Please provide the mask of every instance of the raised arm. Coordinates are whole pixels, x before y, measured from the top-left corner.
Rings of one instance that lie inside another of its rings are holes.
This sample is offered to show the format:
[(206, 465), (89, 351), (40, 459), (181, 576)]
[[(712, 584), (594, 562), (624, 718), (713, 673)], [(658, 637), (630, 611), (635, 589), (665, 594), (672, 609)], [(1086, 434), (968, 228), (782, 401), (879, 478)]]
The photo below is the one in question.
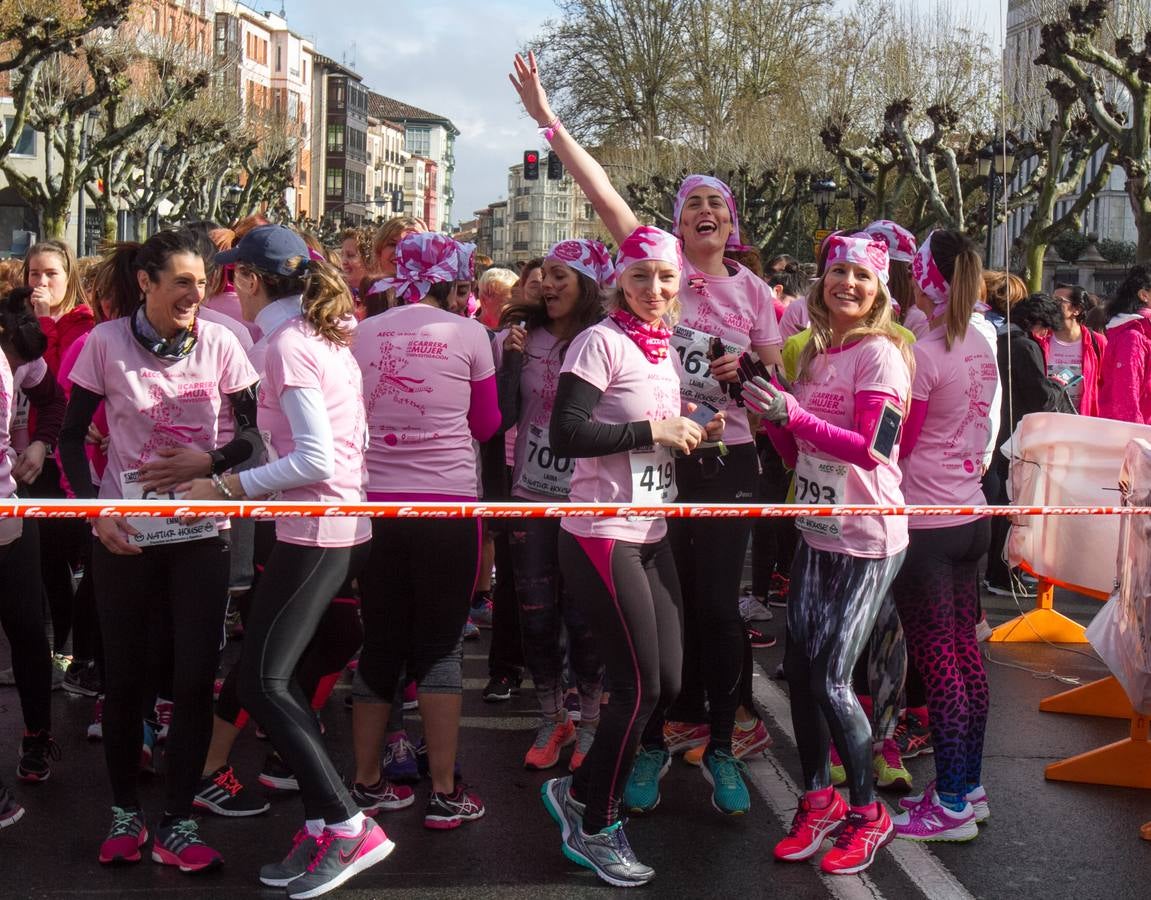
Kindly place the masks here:
[(533, 53), (529, 53), (527, 60), (517, 54), (514, 61), (515, 73), (508, 76), (525, 109), (541, 129), (555, 127), (549, 142), (573, 178), (581, 187), (610, 232), (617, 246), (640, 225), (633, 211), (611, 183), (602, 166), (561, 126), (552, 126), (559, 120), (551, 108), (539, 78), (537, 63)]

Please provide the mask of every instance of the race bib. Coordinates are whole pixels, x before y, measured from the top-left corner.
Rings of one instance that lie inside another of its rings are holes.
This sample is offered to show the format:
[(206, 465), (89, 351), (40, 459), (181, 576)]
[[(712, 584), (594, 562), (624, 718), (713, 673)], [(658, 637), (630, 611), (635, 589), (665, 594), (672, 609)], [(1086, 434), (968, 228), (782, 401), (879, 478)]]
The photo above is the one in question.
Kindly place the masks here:
[[(710, 362), (708, 355), (713, 336), (683, 325), (675, 325), (671, 343), (680, 359), (682, 367), (681, 384), (681, 397), (693, 403), (706, 402), (719, 408), (726, 407), (726, 399), (718, 381), (710, 375)], [(725, 343), (725, 353), (736, 354), (741, 353), (741, 348)]]
[(30, 402), (24, 392), (18, 389), (14, 392), (9, 431), (10, 435), (18, 432), (28, 430)]
[(632, 494), (631, 503), (640, 506), (660, 505), (673, 502), (678, 494), (675, 482), (675, 470), (674, 461), (670, 450), (664, 446), (645, 451), (633, 451), (629, 454), (632, 476)]
[[(847, 464), (801, 454), (798, 458), (795, 473), (795, 502), (800, 505), (842, 505), (845, 501), (847, 476), (849, 468)], [(841, 517), (799, 517), (796, 521), (796, 528), (811, 534), (834, 537), (841, 536)]]
[(532, 424), (527, 426), (526, 456), (520, 476), (515, 486), (535, 494), (565, 499), (569, 494), (571, 477), (574, 467), (574, 460), (560, 456), (550, 448), (548, 431), (540, 426)]
[[(126, 521), (139, 533), (125, 538), (138, 546), (152, 546), (196, 540), (217, 536), (218, 529), (214, 519), (201, 519), (189, 525), (182, 524), (179, 518), (126, 517)], [(121, 472), (122, 497), (127, 500), (139, 500), (180, 499), (174, 491), (159, 493), (152, 491), (144, 492), (139, 483), (141, 477), (138, 469)]]

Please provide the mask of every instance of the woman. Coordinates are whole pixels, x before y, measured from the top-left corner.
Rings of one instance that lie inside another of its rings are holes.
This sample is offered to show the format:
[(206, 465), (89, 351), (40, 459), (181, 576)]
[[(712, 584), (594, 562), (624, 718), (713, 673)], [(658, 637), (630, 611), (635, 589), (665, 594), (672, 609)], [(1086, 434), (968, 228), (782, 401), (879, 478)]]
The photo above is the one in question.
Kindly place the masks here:
[(358, 296), (362, 282), (368, 276), (371, 264), (372, 244), (370, 232), (358, 229), (346, 229), (340, 234), (339, 257), (341, 275), (355, 299)]
[(1106, 307), (1109, 318), (1106, 329), (1107, 344), (1103, 357), (1098, 414), (1104, 417), (1143, 424), (1151, 424), (1151, 267), (1139, 265), (1132, 267)]
[[(382, 283), (402, 304), (366, 320), (358, 327), (353, 351), (363, 373), (369, 441), (366, 459), (368, 497), (372, 500), (475, 500), (478, 494), (476, 458), (472, 442), (491, 439), (500, 423), (494, 364), (488, 335), (481, 325), (450, 311), (458, 270), (458, 244), (444, 235), (417, 232), (400, 240), (395, 252), (396, 274)], [(353, 731), (357, 782), (369, 786), (380, 781), (380, 752), (391, 707), (403, 671), (416, 682), (418, 703), (424, 726), (432, 788), (423, 822), (428, 829), (452, 829), (484, 815), (483, 802), (456, 779), (455, 769), (462, 699), (462, 654), (460, 641), (477, 575), (479, 547), (479, 519), (373, 519), (372, 553), (360, 579), (364, 642), (356, 677)]]
[(421, 219), (404, 216), (398, 216), (387, 221), (376, 231), (372, 244), (374, 267), (373, 274), (378, 278), (366, 292), (363, 301), (365, 316), (370, 317), (396, 305), (395, 293), (385, 285), (386, 279), (393, 277), (396, 271), (396, 249), (400, 241), (408, 235), (427, 231), (427, 227)]
[[(683, 594), (685, 621), (685, 689), (665, 733), (659, 718), (651, 721), (626, 790), (626, 806), (635, 812), (653, 809), (659, 799), (659, 783), (671, 753), (706, 746), (698, 758), (704, 778), (712, 785), (712, 805), (723, 814), (746, 813), (751, 803), (738, 760), (770, 745), (770, 736), (750, 705), (751, 651), (739, 609), (740, 577), (752, 525), (748, 519), (693, 521), (675, 520), (670, 533)], [(683, 311), (671, 340), (682, 361), (683, 399), (727, 412), (723, 464), (699, 454), (675, 461), (680, 500), (734, 503), (754, 498), (758, 473), (757, 455), (747, 417), (736, 401), (739, 355), (748, 349), (766, 365), (780, 365), (780, 340), (770, 288), (746, 268), (724, 259), (726, 249), (741, 249), (734, 197), (726, 184), (710, 176), (690, 175), (679, 185), (673, 217), (682, 248), (685, 289), (677, 295)], [(539, 80), (534, 54), (527, 61), (517, 57), (513, 82), (529, 115), (536, 121), (619, 244), (640, 225), (634, 213), (615, 190), (602, 167), (571, 137), (553, 112)]]
[[(258, 418), (260, 426), (269, 437), (271, 462), (242, 472), (192, 481), (181, 486), (188, 499), (229, 500), (276, 495), (287, 501), (342, 503), (360, 501), (366, 431), (359, 369), (350, 351), (354, 303), (339, 273), (324, 262), (311, 259), (302, 237), (282, 225), (253, 229), (236, 247), (215, 257), (218, 264), (235, 265), (236, 286), (248, 318), (259, 318), (267, 337)], [(244, 651), (240, 661), (239, 693), (297, 779), (303, 799), (305, 820), (283, 862), (262, 867), (259, 880), (268, 886), (287, 886), (289, 897), (312, 897), (327, 892), (387, 857), (395, 847), (379, 826), (363, 814), (343, 784), (327, 752), (318, 721), (295, 681), (296, 669), (340, 585), (357, 573), (367, 552), (371, 532), (364, 518), (277, 519), (276, 543), (264, 569), (245, 624)]]
[(1040, 342), (1046, 360), (1048, 376), (1065, 387), (1070, 401), (1080, 415), (1099, 416), (1099, 396), (1102, 379), (1102, 361), (1107, 343), (1106, 337), (1095, 333), (1083, 323), (1095, 304), (1088, 292), (1078, 285), (1061, 284), (1056, 286), (1052, 296), (1059, 302), (1063, 318), (1062, 327)]
[(921, 313), (916, 306), (911, 270), (911, 266), (917, 249), (915, 238), (908, 230), (892, 220), (880, 219), (868, 224), (863, 230), (873, 238), (884, 242), (888, 248), (890, 270), (888, 289), (894, 305), (896, 318), (917, 337), (927, 324)]
[[(990, 546), (990, 519), (967, 515), (910, 519), (907, 557), (892, 587), (910, 657), (926, 688), (936, 777), (921, 796), (900, 801), (905, 810), (893, 819), (897, 836), (916, 841), (963, 841), (973, 839), (989, 814), (981, 777), (982, 750), (989, 703), (988, 685), (975, 629), (979, 616), (979, 562)], [(934, 230), (918, 251), (913, 266), (916, 305), (930, 325), (914, 346), (915, 371), (909, 413), (900, 444), (902, 489), (906, 503), (951, 506), (982, 505), (985, 501), (981, 486), (984, 454), (994, 425), (991, 409), (999, 378), (994, 353), (984, 336), (970, 326), (981, 288), (981, 257), (972, 242), (957, 231)]]
[[(893, 827), (885, 806), (876, 800), (872, 774), (872, 728), (851, 687), (851, 673), (866, 644), (908, 544), (906, 517), (798, 518), (796, 524), (802, 538), (792, 568), (787, 613), (789, 640), (784, 666), (791, 692), (791, 713), (803, 770), (804, 794), (787, 837), (775, 846), (775, 858), (784, 861), (806, 860), (817, 853), (824, 838), (839, 830), (834, 847), (821, 859), (821, 869), (828, 874), (853, 874), (869, 867), (878, 849), (893, 838)], [(908, 353), (894, 326), (887, 288), (887, 245), (863, 234), (829, 237), (826, 270), (809, 295), (810, 338), (801, 355), (794, 397), (761, 379), (746, 383), (743, 395), (750, 408), (775, 426), (769, 430), (782, 458), (795, 469), (797, 503), (902, 505), (897, 443), (910, 387)], [(844, 763), (850, 796), (850, 807), (831, 786), (828, 762), (828, 732)]]
[[(191, 477), (224, 471), (259, 451), (261, 444), (256, 424), (255, 373), (235, 338), (221, 326), (195, 320), (207, 280), (196, 237), (184, 231), (161, 231), (142, 244), (120, 244), (105, 261), (114, 274), (112, 306), (128, 313), (94, 328), (70, 374), (72, 390), (61, 439), (61, 456), (70, 484), (79, 498), (94, 496), (84, 444), (99, 402), (104, 401), (112, 441), (98, 495), (115, 499), (141, 499), (172, 493)], [(136, 862), (149, 836), (140, 806), (138, 789), (144, 689), (139, 667), (149, 645), (149, 613), (161, 603), (175, 630), (172, 647), (175, 709), (168, 742), (165, 805), (153, 842), (152, 860), (191, 872), (221, 864), (221, 856), (200, 839), (190, 810), (211, 732), (213, 683), (227, 599), (228, 543), (219, 531), (226, 521), (202, 520), (192, 523), (150, 518), (100, 518), (94, 521), (93, 572), (105, 662), (104, 749), (114, 797), (113, 824), (98, 854), (101, 863)], [(220, 417), (229, 405), (236, 420), (235, 438), (217, 448)]]
[[(602, 311), (601, 286), (612, 278), (612, 263), (605, 247), (595, 240), (566, 240), (552, 247), (542, 265), (541, 304), (532, 303), (508, 309), (504, 317), (507, 327), (496, 339), (500, 402), (505, 425), (515, 425), (511, 496), (537, 502), (566, 501), (569, 493), (573, 460), (560, 456), (550, 447), (549, 430), (559, 372), (573, 338), (600, 319)], [(560, 519), (528, 519), (510, 529), (509, 541), (525, 663), (532, 677), (543, 720), (524, 759), (525, 768), (545, 770), (557, 765), (563, 747), (575, 742), (569, 769), (578, 770), (591, 746), (599, 723), (603, 671), (589, 626), (560, 577), (558, 551)], [(580, 702), (579, 729), (575, 728), (564, 706), (564, 657), (560, 626), (566, 627), (567, 644)]]

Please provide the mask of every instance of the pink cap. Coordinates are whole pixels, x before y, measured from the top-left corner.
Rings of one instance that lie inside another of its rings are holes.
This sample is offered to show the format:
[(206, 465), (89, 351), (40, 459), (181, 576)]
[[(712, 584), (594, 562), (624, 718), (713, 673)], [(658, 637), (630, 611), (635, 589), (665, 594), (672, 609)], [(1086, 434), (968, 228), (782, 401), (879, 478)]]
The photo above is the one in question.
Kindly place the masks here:
[(864, 231), (875, 239), (882, 239), (887, 245), (890, 260), (910, 263), (914, 258), (917, 248), (916, 241), (913, 234), (902, 226), (891, 220), (877, 220), (867, 225)]
[(864, 267), (872, 271), (883, 284), (887, 286), (889, 275), (889, 259), (887, 245), (884, 241), (873, 239), (868, 233), (860, 232), (851, 235), (833, 234), (827, 238), (828, 251), (825, 270), (837, 263), (844, 262)]
[(931, 242), (934, 230), (919, 248), (912, 263), (912, 276), (919, 289), (931, 300), (936, 311), (948, 304), (950, 297), (950, 286), (946, 279), (935, 263), (931, 253)]
[(615, 274), (617, 278), (629, 267), (636, 263), (651, 260), (666, 261), (682, 271), (682, 253), (679, 240), (674, 235), (653, 226), (640, 225), (623, 241), (616, 255)]
[(731, 219), (732, 231), (727, 239), (725, 247), (740, 250), (745, 249), (741, 242), (739, 224), (733, 193), (726, 183), (716, 177), (699, 174), (693, 174), (687, 176), (680, 185), (675, 200), (673, 215), (673, 231), (677, 236), (681, 236), (680, 221), (682, 210), (690, 194), (699, 187), (711, 187), (722, 195), (728, 208)]
[(387, 289), (394, 289), (398, 298), (409, 303), (417, 302), (426, 296), (431, 285), (457, 280), (460, 252), (458, 243), (446, 235), (430, 232), (408, 234), (400, 240), (395, 251), (396, 274), (377, 283)]
[(598, 241), (585, 239), (569, 239), (555, 244), (549, 251), (546, 260), (556, 260), (589, 277), (601, 287), (608, 287), (614, 279), (614, 269), (610, 255), (605, 246)]

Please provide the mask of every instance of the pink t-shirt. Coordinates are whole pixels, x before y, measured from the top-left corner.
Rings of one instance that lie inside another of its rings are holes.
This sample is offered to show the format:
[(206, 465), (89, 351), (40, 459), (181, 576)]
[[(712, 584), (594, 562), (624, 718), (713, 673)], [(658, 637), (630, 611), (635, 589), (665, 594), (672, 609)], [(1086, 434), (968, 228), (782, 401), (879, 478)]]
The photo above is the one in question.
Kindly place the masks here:
[(13, 374), (14, 391), (12, 397), (9, 421), (9, 437), (10, 445), (17, 455), (26, 450), (30, 442), (29, 419), (30, 403), (24, 391), (39, 384), (48, 373), (48, 364), (41, 358), (32, 362), (23, 364), (17, 367)]
[[(707, 351), (711, 337), (720, 337), (728, 352), (737, 354), (754, 347), (781, 347), (782, 340), (774, 310), (774, 295), (766, 283), (745, 267), (739, 265), (735, 275), (716, 276), (703, 273), (685, 259), (679, 294), (680, 318), (674, 329), (673, 344), (680, 358), (683, 375), (682, 395), (684, 399), (696, 403), (703, 401), (728, 412), (722, 441), (729, 446), (751, 443), (753, 439), (745, 410), (732, 399), (721, 392), (719, 383), (708, 374)], [(728, 266), (738, 266), (728, 260)]]
[(926, 335), (930, 329), (930, 322), (925, 313), (916, 306), (912, 306), (905, 315), (903, 325), (919, 339)]
[(230, 404), (225, 396), (252, 386), (259, 380), (239, 344), (228, 330), (209, 321), (199, 322), (197, 345), (185, 359), (164, 360), (146, 351), (131, 334), (129, 318), (125, 317), (94, 326), (69, 376), (72, 383), (103, 396), (111, 440), (108, 450), (108, 464), (100, 481), (100, 498), (123, 498), (122, 475), (143, 465), (161, 448), (186, 447), (207, 451), (217, 447), (221, 410)]
[(261, 330), (255, 324), (244, 319), (238, 295), (232, 291), (226, 291), (206, 299), (201, 305), (201, 312), (206, 308), (228, 317), (238, 323), (249, 332), (253, 343), (261, 338)]
[[(324, 397), (334, 441), (335, 472), (328, 480), (281, 491), (279, 499), (303, 502), (334, 503), (357, 502), (363, 500), (364, 450), (366, 432), (361, 373), (349, 347), (337, 346), (319, 337), (301, 316), (288, 321), (269, 336), (264, 375), (259, 388), (258, 422), (262, 433), (268, 434), (276, 458), (287, 456), (295, 448), (290, 423), (280, 404), (281, 395), (288, 388), (318, 389)], [(276, 540), (299, 545), (331, 547), (344, 547), (362, 543), (371, 537), (370, 521), (365, 518), (345, 517), (276, 519)]]
[(199, 321), (209, 321), (221, 325), (229, 330), (236, 338), (245, 352), (249, 352), (254, 344), (254, 340), (251, 333), (244, 322), (222, 312), (202, 304), (197, 314)]
[[(815, 357), (804, 376), (794, 384), (796, 398), (805, 410), (838, 427), (854, 429), (855, 394), (865, 391), (885, 392), (906, 416), (906, 399), (910, 390), (910, 374), (899, 348), (882, 336), (872, 336)], [(902, 505), (897, 445), (891, 463), (881, 463), (871, 472), (823, 453), (806, 441), (797, 440), (796, 503), (841, 505), (860, 504)], [(868, 558), (887, 558), (907, 548), (907, 516), (799, 517), (795, 524), (806, 542), (815, 549)]]
[(807, 312), (807, 302), (805, 297), (800, 297), (793, 300), (784, 311), (779, 321), (779, 332), (784, 341), (807, 328), (809, 324), (809, 318)]
[[(992, 402), (999, 379), (996, 357), (985, 338), (974, 328), (968, 328), (965, 337), (947, 351), (944, 327), (927, 332), (913, 346), (915, 369), (912, 394), (914, 400), (927, 402), (927, 411), (913, 454), (900, 461), (903, 494), (908, 504), (979, 505), (985, 501), (981, 486), (983, 460), (993, 427), (999, 427), (991, 415)], [(909, 528), (940, 528), (963, 524), (975, 520), (977, 516), (911, 517)]]
[[(571, 372), (603, 392), (592, 416), (593, 421), (609, 424), (622, 424), (644, 420), (658, 421), (679, 415), (681, 411), (679, 360), (674, 353), (655, 364), (649, 362), (633, 341), (609, 318), (589, 328), (574, 338), (567, 352), (560, 372)], [(595, 502), (651, 504), (659, 501), (649, 496), (636, 496), (634, 485), (647, 465), (648, 455), (634, 451), (576, 459), (570, 487), (570, 501), (584, 503)], [(637, 543), (653, 543), (666, 535), (665, 519), (591, 518), (564, 518), (560, 527), (577, 536), (617, 539)], [(655, 448), (655, 456), (649, 458), (672, 479), (672, 456), (665, 448)]]
[[(1068, 370), (1071, 376), (1082, 375), (1083, 367), (1083, 355), (1082, 336), (1076, 341), (1069, 343), (1064, 342), (1053, 335), (1049, 343), (1047, 364), (1049, 377), (1058, 375)], [(1067, 395), (1078, 411), (1083, 392), (1083, 380), (1081, 378), (1067, 389)]]
[(369, 492), (416, 493), (477, 497), (476, 455), (467, 419), (471, 396), (471, 384), (494, 375), (494, 361), (488, 332), (477, 322), (421, 302), (397, 307), (360, 322), (352, 350), (362, 372), (369, 438), (366, 460)]
[[(535, 500), (566, 500), (575, 461), (552, 453), (549, 438), (550, 423), (561, 366), (561, 343), (543, 327), (528, 331), (519, 388), (520, 412), (514, 437), (512, 492), (513, 497)], [(494, 344), (498, 367), (502, 364), (503, 342), (507, 331), (499, 333)]]
[(7, 498), (12, 496), (17, 488), (12, 474), (12, 470), (16, 454), (9, 437), (9, 426), (15, 389), (13, 373), (5, 355), (0, 353), (0, 497)]

